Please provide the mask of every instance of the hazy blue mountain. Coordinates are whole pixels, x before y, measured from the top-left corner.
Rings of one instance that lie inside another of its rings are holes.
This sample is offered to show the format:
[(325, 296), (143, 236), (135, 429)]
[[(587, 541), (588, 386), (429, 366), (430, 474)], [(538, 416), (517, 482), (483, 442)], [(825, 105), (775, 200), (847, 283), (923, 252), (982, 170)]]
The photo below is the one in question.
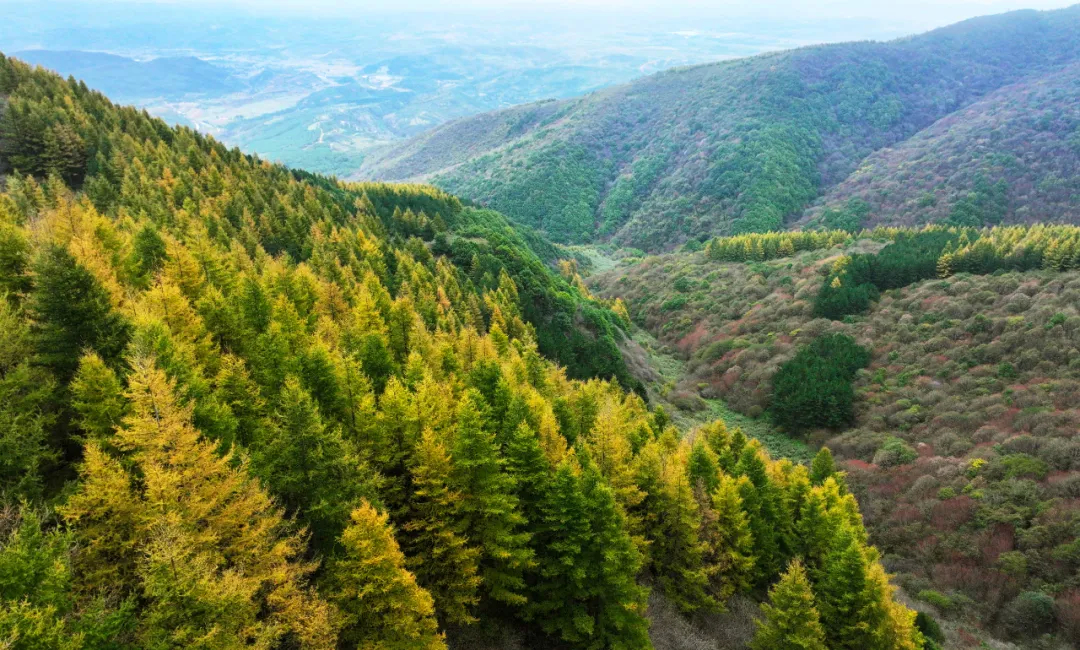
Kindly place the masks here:
[(73, 76), (84, 81), (90, 86), (112, 96), (127, 100), (158, 98), (180, 98), (190, 94), (217, 95), (241, 89), (244, 85), (227, 70), (192, 56), (174, 57), (163, 57), (142, 61), (106, 53), (71, 50), (28, 50), (14, 53), (15, 57), (66, 76)]

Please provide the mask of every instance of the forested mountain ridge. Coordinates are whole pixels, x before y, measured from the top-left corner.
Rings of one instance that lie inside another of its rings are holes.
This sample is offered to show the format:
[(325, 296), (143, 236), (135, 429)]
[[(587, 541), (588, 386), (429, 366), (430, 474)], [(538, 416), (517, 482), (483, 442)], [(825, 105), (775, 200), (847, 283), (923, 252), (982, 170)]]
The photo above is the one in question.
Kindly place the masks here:
[(682, 616), (716, 614), (734, 597), (767, 599), (754, 648), (791, 638), (805, 647), (865, 647), (912, 650), (928, 645), (914, 612), (898, 604), (845, 480), (824, 449), (810, 468), (766, 456), (759, 443), (718, 423), (683, 433), (635, 394), (606, 379), (574, 380), (539, 352), (546, 324), (523, 319), (530, 307), (567, 314), (571, 324), (610, 313), (579, 284), (553, 275), (536, 254), (498, 214), (465, 207), (452, 196), (425, 186), (349, 184), (267, 163), (130, 108), (117, 107), (84, 86), (0, 56), (0, 89), (11, 101), (0, 121), (0, 153), (13, 169), (0, 202), (0, 642), (10, 648), (380, 648), (386, 650), (507, 647), (652, 649), (646, 612), (650, 590)]
[(422, 179), (504, 211), (560, 241), (578, 242), (604, 239), (654, 250), (693, 238), (725, 233), (780, 229), (828, 189), (854, 172), (866, 156), (884, 147), (893, 146), (995, 90), (1026, 77), (1052, 72), (1076, 59), (1080, 51), (1080, 6), (1051, 12), (1026, 11), (975, 19), (917, 36), (884, 43), (869, 42), (819, 46), (664, 72), (575, 100), (527, 106), (454, 122), (366, 161), (357, 176), (387, 179)]

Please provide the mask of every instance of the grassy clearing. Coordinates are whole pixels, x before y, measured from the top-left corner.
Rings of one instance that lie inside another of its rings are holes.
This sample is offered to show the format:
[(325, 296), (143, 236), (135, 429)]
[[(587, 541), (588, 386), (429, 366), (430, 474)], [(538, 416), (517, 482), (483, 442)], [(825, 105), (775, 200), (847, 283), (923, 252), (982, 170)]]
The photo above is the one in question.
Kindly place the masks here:
[(671, 354), (649, 333), (635, 326), (631, 333), (633, 343), (636, 347), (636, 356), (643, 357), (648, 367), (654, 372), (650, 375), (638, 372), (639, 378), (645, 383), (651, 399), (663, 405), (676, 424), (684, 431), (721, 418), (729, 427), (739, 427), (749, 436), (759, 440), (774, 458), (787, 458), (796, 462), (809, 462), (814, 453), (806, 443), (789, 437), (773, 426), (766, 416), (754, 418), (733, 411), (720, 399), (703, 399), (705, 408), (693, 410), (679, 407), (667, 399), (669, 392), (685, 376), (686, 370), (685, 362)]

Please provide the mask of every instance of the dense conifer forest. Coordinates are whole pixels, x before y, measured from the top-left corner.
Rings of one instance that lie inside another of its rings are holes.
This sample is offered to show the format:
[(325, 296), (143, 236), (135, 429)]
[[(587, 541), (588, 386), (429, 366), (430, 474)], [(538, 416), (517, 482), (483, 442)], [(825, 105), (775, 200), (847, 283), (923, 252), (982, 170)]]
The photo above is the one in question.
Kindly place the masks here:
[(931, 625), (897, 602), (845, 476), (824, 448), (809, 467), (769, 457), (757, 441), (720, 421), (682, 432), (639, 396), (616, 347), (628, 324), (622, 303), (600, 301), (553, 269), (564, 250), (431, 187), (347, 183), (273, 165), (111, 102), (83, 85), (0, 56), (0, 152), (6, 165), (0, 215), (0, 643), (9, 648), (312, 648), (417, 649), (505, 647), (508, 638), (533, 648), (650, 649), (649, 600), (659, 598), (685, 618), (723, 611), (735, 598), (765, 602), (753, 647), (931, 648)]

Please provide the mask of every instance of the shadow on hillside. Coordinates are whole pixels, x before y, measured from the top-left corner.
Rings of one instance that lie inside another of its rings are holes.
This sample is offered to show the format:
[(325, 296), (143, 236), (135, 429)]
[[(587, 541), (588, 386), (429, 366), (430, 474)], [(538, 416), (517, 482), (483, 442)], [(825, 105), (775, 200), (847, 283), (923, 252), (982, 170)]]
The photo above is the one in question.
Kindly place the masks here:
[(650, 636), (656, 650), (740, 650), (748, 647), (756, 628), (753, 621), (759, 610), (758, 605), (747, 597), (736, 596), (727, 603), (727, 613), (700, 615), (689, 620), (679, 614), (675, 607), (655, 589), (649, 599), (648, 617), (651, 621)]

